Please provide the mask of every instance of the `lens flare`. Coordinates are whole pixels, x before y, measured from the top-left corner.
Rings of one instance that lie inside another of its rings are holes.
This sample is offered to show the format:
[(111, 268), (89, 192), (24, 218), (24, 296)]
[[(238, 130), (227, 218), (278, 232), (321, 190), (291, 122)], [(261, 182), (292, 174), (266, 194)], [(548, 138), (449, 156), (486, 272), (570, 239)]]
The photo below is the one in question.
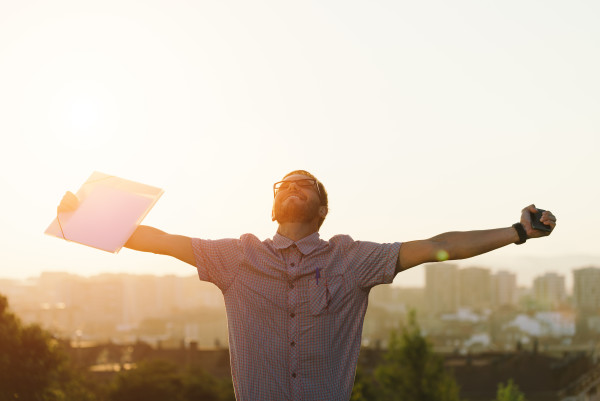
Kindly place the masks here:
[(439, 261), (444, 261), (448, 260), (449, 256), (448, 252), (444, 250), (438, 250), (436, 254), (436, 259)]

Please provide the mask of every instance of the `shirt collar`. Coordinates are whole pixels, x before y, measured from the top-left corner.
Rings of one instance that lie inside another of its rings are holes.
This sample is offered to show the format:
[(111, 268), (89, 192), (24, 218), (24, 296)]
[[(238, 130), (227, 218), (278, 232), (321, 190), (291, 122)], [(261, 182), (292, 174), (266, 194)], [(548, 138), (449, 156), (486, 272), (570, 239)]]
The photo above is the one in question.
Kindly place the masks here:
[(284, 249), (289, 247), (295, 244), (303, 255), (307, 255), (313, 251), (317, 248), (320, 242), (320, 236), (318, 232), (313, 233), (308, 236), (301, 239), (295, 242), (292, 240), (282, 235), (277, 232), (273, 238), (273, 245), (278, 249)]

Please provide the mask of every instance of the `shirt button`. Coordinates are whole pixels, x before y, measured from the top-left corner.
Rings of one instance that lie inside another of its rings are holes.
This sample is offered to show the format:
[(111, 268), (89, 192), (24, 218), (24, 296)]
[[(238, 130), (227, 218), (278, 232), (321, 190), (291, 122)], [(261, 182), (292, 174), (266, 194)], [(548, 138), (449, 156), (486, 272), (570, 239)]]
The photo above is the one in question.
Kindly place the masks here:
[(297, 376), (296, 373), (292, 373), (292, 377), (295, 378)]
[(295, 263), (293, 261), (290, 265), (291, 267), (295, 267)]
[(295, 316), (295, 313), (291, 313), (290, 316), (292, 318), (296, 317)]
[(295, 342), (293, 341), (289, 344), (293, 347), (295, 346)]
[(294, 284), (293, 283), (289, 283), (289, 288), (292, 289), (294, 288)]

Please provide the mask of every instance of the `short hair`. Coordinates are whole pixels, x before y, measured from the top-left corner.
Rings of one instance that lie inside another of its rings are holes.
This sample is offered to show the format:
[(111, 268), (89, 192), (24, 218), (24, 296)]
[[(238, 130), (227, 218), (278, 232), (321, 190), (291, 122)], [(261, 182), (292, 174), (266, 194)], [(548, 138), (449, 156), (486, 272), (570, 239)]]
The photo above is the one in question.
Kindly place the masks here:
[[(298, 174), (300, 175), (304, 175), (311, 178), (315, 180), (318, 188), (318, 192), (320, 201), (320, 205), (323, 206), (328, 207), (328, 195), (326, 190), (322, 182), (317, 179), (314, 175), (307, 171), (303, 170), (295, 170), (283, 176), (283, 180), (289, 176)], [(321, 218), (319, 221), (319, 227), (321, 226), (325, 218)]]

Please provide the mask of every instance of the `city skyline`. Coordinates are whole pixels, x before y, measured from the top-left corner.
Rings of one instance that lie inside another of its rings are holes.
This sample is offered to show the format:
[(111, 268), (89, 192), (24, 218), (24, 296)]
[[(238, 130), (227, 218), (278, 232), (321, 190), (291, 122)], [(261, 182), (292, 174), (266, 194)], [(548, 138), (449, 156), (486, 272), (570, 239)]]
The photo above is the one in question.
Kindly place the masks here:
[[(482, 265), (462, 265), (454, 261), (438, 262), (422, 264), (423, 272), (422, 282), (411, 285), (401, 285), (404, 284), (395, 282), (388, 286), (400, 289), (425, 288), (427, 280), (427, 270), (431, 268), (439, 269), (439, 274), (451, 274), (476, 270), (486, 271), (490, 276), (509, 273), (515, 277), (515, 283), (518, 288), (523, 288), (534, 289), (538, 280), (548, 276), (555, 276), (561, 278), (567, 294), (572, 295), (574, 288), (574, 277), (578, 271), (589, 269), (600, 269), (600, 265), (589, 264), (573, 267), (570, 272), (570, 279), (568, 274), (558, 273), (553, 269), (537, 271), (532, 277), (531, 282), (525, 283), (519, 280), (519, 272), (509, 269), (495, 269)], [(217, 289), (212, 283), (200, 281), (195, 273), (181, 274), (170, 273), (158, 274), (148, 272), (136, 273), (120, 271), (101, 271), (97, 273), (89, 274), (82, 274), (75, 272), (64, 270), (49, 270), (40, 272), (39, 276), (19, 277), (13, 277), (0, 275), (0, 281), (14, 281), (20, 283), (25, 283), (31, 280), (36, 280), (45, 275), (60, 275), (71, 276), (83, 279), (95, 279), (100, 277), (125, 276), (134, 278), (137, 277), (167, 278), (192, 279), (197, 280), (205, 288)], [(463, 280), (457, 276), (456, 280)], [(387, 287), (388, 284), (380, 286)]]
[[(508, 252), (502, 255), (486, 254), (471, 259), (449, 261), (444, 263), (455, 264), (461, 268), (474, 267), (488, 268), (492, 271), (509, 271), (517, 274), (517, 282), (519, 286), (532, 286), (534, 278), (547, 272), (552, 272), (565, 275), (567, 288), (572, 289), (573, 285), (572, 272), (578, 268), (593, 266), (600, 266), (600, 256), (580, 255), (569, 255), (548, 257), (529, 255), (512, 255)], [(192, 267), (188, 266), (179, 261), (164, 256), (151, 254), (132, 255), (133, 251), (125, 250), (126, 255), (102, 255), (102, 261), (112, 261), (112, 264), (100, 265), (93, 264), (94, 268), (88, 268), (83, 271), (70, 263), (71, 267), (61, 269), (59, 264), (51, 262), (52, 268), (44, 270), (38, 268), (32, 269), (7, 269), (10, 261), (6, 260), (7, 265), (0, 270), (0, 278), (23, 280), (40, 274), (46, 271), (63, 271), (87, 277), (105, 273), (110, 274), (127, 274), (142, 275), (146, 274), (183, 276), (196, 275), (196, 270)], [(410, 269), (397, 275), (392, 285), (402, 287), (424, 286), (425, 280), (424, 264)], [(73, 261), (77, 261), (87, 257), (94, 258), (100, 251), (78, 244), (69, 243), (67, 246), (84, 249), (76, 250), (77, 256)], [(141, 264), (146, 267), (140, 269)]]
[[(488, 269), (428, 264), (428, 273), (438, 273), (436, 278), (428, 274), (426, 285), (434, 291), (426, 294), (426, 289), (403, 288), (381, 285), (373, 289), (363, 327), (361, 349), (361, 369), (375, 369), (384, 353), (391, 348), (391, 332), (404, 329), (416, 310), (420, 335), (425, 336), (433, 352), (444, 358), (446, 367), (452, 370), (467, 394), (481, 396), (482, 387), (492, 392), (500, 377), (508, 374), (521, 385), (532, 383), (529, 394), (540, 394), (547, 399), (549, 384), (540, 391), (539, 370), (544, 369), (546, 376), (562, 383), (559, 387), (568, 389), (568, 393), (594, 394), (589, 389), (589, 379), (597, 379), (597, 334), (600, 330), (600, 297), (596, 291), (600, 280), (600, 267), (576, 270), (579, 295), (567, 300), (563, 296), (564, 282), (559, 275), (548, 273), (536, 280), (536, 287), (527, 293), (520, 291), (519, 298), (494, 296), (479, 290), (495, 281)], [(200, 282), (192, 275), (187, 277), (120, 274), (103, 274), (88, 279), (71, 273), (45, 272), (37, 281), (13, 290), (16, 301), (8, 304), (24, 325), (36, 324), (51, 334), (77, 364), (80, 371), (87, 370), (93, 379), (95, 373), (101, 373), (104, 384), (107, 374), (134, 369), (139, 363), (157, 358), (182, 365), (202, 359), (205, 370), (220, 377), (229, 377), (227, 321), (220, 291), (210, 284)], [(515, 292), (515, 274), (499, 272), (504, 288)], [(0, 278), (0, 294), (4, 297), (11, 284)], [(448, 294), (456, 301), (453, 307), (442, 310), (435, 305), (448, 305)], [(199, 286), (213, 293), (213, 299), (209, 299)], [(586, 380), (576, 391), (571, 383), (576, 383)], [(564, 390), (554, 390), (561, 396), (566, 399)], [(464, 292), (464, 286), (478, 291)], [(473, 366), (479, 374), (473, 380)], [(445, 302), (430, 302), (437, 297)], [(454, 286), (442, 285), (454, 281)], [(48, 301), (36, 305), (39, 300)]]
[[(110, 338), (119, 342), (131, 342), (137, 339), (154, 342), (168, 341), (171, 347), (184, 339), (197, 342), (204, 347), (227, 343), (226, 315), (224, 302), (220, 290), (209, 283), (200, 282), (193, 274), (185, 277), (104, 273), (96, 276), (86, 277), (66, 272), (45, 272), (38, 277), (25, 281), (0, 279), (0, 294), (7, 297), (11, 308), (27, 323), (38, 323), (61, 337), (103, 341)], [(385, 285), (378, 286), (372, 290), (363, 333), (366, 343), (385, 340), (387, 331), (399, 327), (411, 309), (416, 310), (426, 328), (442, 339), (444, 331), (440, 325), (451, 327), (461, 322), (471, 324), (470, 334), (462, 333), (464, 344), (490, 346), (491, 321), (498, 320), (507, 333), (493, 332), (510, 343), (516, 328), (529, 336), (574, 337), (578, 326), (580, 338), (600, 329), (598, 315), (600, 300), (596, 290), (600, 282), (600, 267), (581, 268), (574, 272), (577, 285), (573, 293), (566, 292), (564, 276), (549, 272), (537, 277), (532, 288), (516, 287), (516, 274), (504, 271), (493, 273), (488, 269), (477, 267), (463, 268), (445, 263), (426, 264), (426, 287), (403, 288)]]

